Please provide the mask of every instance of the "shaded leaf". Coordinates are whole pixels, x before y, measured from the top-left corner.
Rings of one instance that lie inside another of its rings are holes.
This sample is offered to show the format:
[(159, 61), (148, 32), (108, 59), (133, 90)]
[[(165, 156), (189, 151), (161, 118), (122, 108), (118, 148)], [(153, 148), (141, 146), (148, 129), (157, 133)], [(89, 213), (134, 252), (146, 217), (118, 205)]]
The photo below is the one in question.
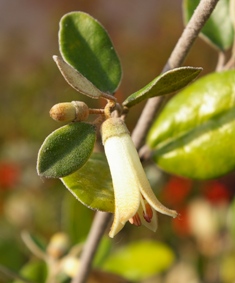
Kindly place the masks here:
[(94, 86), (91, 82), (75, 69), (62, 60), (61, 58), (57, 56), (53, 56), (53, 58), (62, 74), (65, 79), (68, 83), (70, 85), (81, 94), (84, 94), (92, 98), (98, 98), (102, 96), (102, 92)]
[[(31, 261), (24, 266), (21, 270), (20, 273), (24, 278), (33, 282), (42, 282), (40, 283), (46, 282), (47, 272), (47, 268), (46, 264), (42, 261), (36, 260), (32, 261)], [(24, 281), (20, 280), (16, 280), (12, 282), (15, 283), (21, 283)]]
[(184, 87), (193, 80), (197, 77), (202, 70), (202, 68), (190, 67), (179, 67), (181, 68), (176, 68), (162, 74), (157, 77), (147, 85), (143, 88), (129, 96), (123, 103), (124, 106), (130, 107), (144, 100), (152, 97), (164, 95), (169, 94), (178, 90)]
[(96, 268), (100, 268), (104, 262), (108, 255), (111, 251), (112, 247), (112, 239), (110, 237), (104, 236), (101, 241), (98, 248), (93, 261), (93, 267)]
[[(230, 12), (229, 10), (230, 0), (220, 0), (217, 4), (215, 9), (206, 23), (202, 29), (200, 35), (202, 35), (205, 40), (210, 42), (213, 46), (221, 50), (226, 50), (231, 47), (234, 39), (234, 32), (231, 20), (229, 16)], [(189, 21), (200, 1), (201, 0), (184, 0), (183, 5), (184, 20), (187, 22)]]
[(101, 24), (89, 15), (82, 12), (72, 12), (63, 16), (60, 22), (59, 39), (60, 52), (65, 62), (69, 64), (78, 71), (101, 91), (109, 93), (114, 93), (120, 83), (121, 77), (121, 68), (119, 60), (108, 34)]
[(235, 240), (235, 224), (234, 220), (235, 214), (235, 199), (234, 197), (229, 206), (228, 212), (228, 215), (226, 223), (229, 231), (231, 234), (233, 241)]
[(171, 173), (197, 179), (206, 179), (213, 178), (224, 175), (235, 168), (235, 146), (234, 142), (235, 138), (235, 71), (225, 71), (227, 72), (215, 73), (208, 75), (189, 86), (170, 100), (152, 126), (148, 135), (147, 140), (148, 145), (154, 150), (154, 158), (157, 164), (165, 170)]
[(75, 199), (73, 195), (68, 193), (67, 194), (67, 190), (66, 193), (63, 198), (61, 217), (62, 229), (64, 231), (70, 236), (71, 241), (73, 244), (77, 244), (79, 242), (83, 242), (86, 238), (90, 229), (93, 220), (94, 214), (94, 212), (89, 209)]
[(46, 138), (41, 147), (38, 154), (37, 169), (39, 175), (44, 177), (53, 178), (59, 178), (70, 174), (74, 172), (80, 168), (86, 163), (90, 156), (92, 152), (96, 138), (96, 131), (95, 126), (87, 123), (79, 122), (77, 123), (72, 123), (64, 126), (58, 129), (53, 132)]
[(140, 241), (138, 242), (133, 242), (130, 244), (119, 249), (111, 254), (107, 259), (103, 266), (104, 270), (118, 274), (130, 280), (141, 280), (159, 273), (169, 268), (174, 260), (174, 254), (172, 250), (166, 245), (160, 242), (152, 241)]
[(88, 207), (92, 209), (110, 212), (114, 212), (114, 194), (112, 185), (112, 181), (108, 164), (104, 154), (100, 153), (93, 153), (87, 163), (79, 170), (72, 174), (61, 179), (61, 180), (70, 192), (81, 202)]

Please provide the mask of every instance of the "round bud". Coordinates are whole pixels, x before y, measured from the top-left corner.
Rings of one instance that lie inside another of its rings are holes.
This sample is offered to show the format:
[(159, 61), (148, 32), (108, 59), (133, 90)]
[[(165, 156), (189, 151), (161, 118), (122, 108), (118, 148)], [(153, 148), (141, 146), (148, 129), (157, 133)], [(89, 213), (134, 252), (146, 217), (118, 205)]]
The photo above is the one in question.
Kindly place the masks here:
[(49, 243), (47, 247), (47, 254), (54, 258), (59, 258), (63, 256), (69, 250), (70, 244), (67, 234), (60, 232), (62, 233), (57, 233), (52, 236)]
[(62, 271), (66, 274), (71, 277), (75, 277), (77, 273), (79, 268), (80, 268), (80, 259), (74, 256), (70, 255), (66, 256), (61, 260), (61, 262), (60, 266)]
[(76, 117), (74, 121), (84, 121), (88, 118), (89, 114), (89, 109), (87, 105), (83, 102), (79, 101), (72, 101), (71, 103), (75, 106), (76, 112)]
[(75, 101), (71, 101), (73, 102), (69, 102), (59, 103), (53, 106), (49, 112), (51, 117), (52, 118), (57, 121), (66, 122), (79, 121), (83, 121), (87, 119), (89, 115), (89, 109), (87, 105), (83, 102)]
[(67, 103), (59, 103), (55, 105), (51, 108), (49, 113), (51, 117), (52, 118), (57, 121), (68, 122), (75, 120), (76, 116), (76, 109), (74, 105), (70, 102), (65, 102)]

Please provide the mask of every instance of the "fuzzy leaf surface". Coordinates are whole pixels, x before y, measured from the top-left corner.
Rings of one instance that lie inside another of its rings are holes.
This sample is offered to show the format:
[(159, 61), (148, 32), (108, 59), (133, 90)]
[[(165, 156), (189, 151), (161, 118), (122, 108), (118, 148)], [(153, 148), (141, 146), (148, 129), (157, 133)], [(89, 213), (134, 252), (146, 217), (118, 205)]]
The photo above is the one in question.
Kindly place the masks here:
[(235, 70), (207, 75), (186, 88), (170, 100), (152, 126), (148, 135), (147, 140), (149, 147), (153, 149), (155, 162), (166, 171), (174, 174), (196, 179), (207, 179), (219, 177), (235, 169)]
[(81, 202), (88, 207), (95, 210), (99, 210), (109, 212), (114, 212), (114, 194), (113, 190), (112, 181), (109, 168), (105, 155), (101, 153), (93, 153), (87, 163), (79, 170), (70, 175), (63, 178), (61, 180), (68, 190)]
[(74, 172), (80, 168), (86, 163), (90, 156), (92, 152), (96, 138), (96, 130), (94, 126), (87, 123), (78, 122), (66, 125), (58, 129), (53, 132), (46, 138), (41, 147), (38, 154), (37, 169), (39, 175), (43, 177), (54, 178), (58, 178), (63, 177), (70, 174)]
[[(230, 16), (230, 0), (221, 0), (217, 3), (216, 7), (208, 20), (202, 29), (200, 34), (205, 40), (210, 42), (216, 48), (221, 50), (225, 50), (229, 49), (232, 45), (234, 38), (234, 32), (232, 22)], [(187, 23), (193, 14), (200, 1), (201, 0), (183, 0), (183, 7), (184, 21)]]
[(60, 51), (64, 61), (68, 63), (86, 78), (95, 86), (100, 90), (111, 94), (115, 92), (120, 82), (122, 73), (119, 59), (107, 32), (99, 22), (89, 15), (83, 12), (72, 12), (63, 16), (60, 22), (59, 37), (59, 41)]
[(162, 74), (157, 77), (143, 88), (129, 96), (123, 103), (124, 106), (129, 107), (133, 106), (138, 103), (149, 98), (157, 96), (165, 95), (179, 90), (184, 87), (193, 80), (197, 77), (202, 70), (202, 68), (192, 67), (179, 67), (166, 72)]

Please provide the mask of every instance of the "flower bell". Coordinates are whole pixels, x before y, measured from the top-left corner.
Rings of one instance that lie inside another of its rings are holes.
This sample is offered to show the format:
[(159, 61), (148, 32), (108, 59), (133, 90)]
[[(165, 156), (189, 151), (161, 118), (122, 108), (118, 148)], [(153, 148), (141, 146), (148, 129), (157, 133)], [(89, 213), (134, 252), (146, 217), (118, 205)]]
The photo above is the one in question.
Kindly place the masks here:
[(157, 228), (157, 211), (170, 216), (175, 217), (178, 215), (176, 211), (168, 209), (159, 202), (152, 190), (141, 163), (138, 154), (125, 124), (121, 118), (109, 118), (102, 124), (101, 131), (103, 144), (111, 173), (114, 191), (115, 203), (115, 210), (114, 219), (109, 236), (114, 237), (124, 226), (127, 221), (137, 226), (144, 225), (155, 232)]

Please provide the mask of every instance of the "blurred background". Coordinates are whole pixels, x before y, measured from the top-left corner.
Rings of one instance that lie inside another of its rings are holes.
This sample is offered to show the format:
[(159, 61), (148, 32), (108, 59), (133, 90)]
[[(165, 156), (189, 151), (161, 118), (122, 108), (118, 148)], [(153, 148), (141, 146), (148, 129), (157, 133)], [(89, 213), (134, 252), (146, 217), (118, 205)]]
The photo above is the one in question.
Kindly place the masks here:
[[(39, 239), (45, 248), (51, 237), (59, 231), (66, 233), (72, 245), (84, 241), (90, 228), (94, 213), (76, 201), (58, 180), (42, 180), (37, 176), (36, 169), (37, 152), (46, 136), (61, 125), (50, 119), (48, 112), (53, 105), (59, 102), (77, 100), (83, 100), (93, 107), (100, 107), (99, 102), (79, 96), (63, 79), (52, 59), (52, 55), (59, 55), (58, 46), (58, 26), (60, 18), (66, 13), (72, 11), (85, 11), (102, 23), (109, 33), (120, 58), (123, 68), (123, 79), (116, 96), (120, 101), (149, 82), (160, 73), (183, 29), (181, 0), (134, 0), (112, 0), (68, 0), (34, 1), (24, 0), (18, 1), (0, 0), (0, 118), (2, 122), (0, 129), (0, 265), (18, 274), (24, 265), (35, 258), (22, 241), (21, 233), (26, 230)], [(164, 216), (159, 217), (159, 228), (156, 234), (141, 228), (136, 228), (129, 225), (112, 241), (107, 239), (109, 248), (106, 257), (97, 265), (100, 269), (115, 272), (126, 278), (142, 282), (192, 283), (201, 282), (235, 282), (235, 225), (232, 220), (235, 213), (234, 190), (235, 179), (233, 173), (220, 179), (201, 183), (163, 174), (160, 178), (160, 186), (154, 183), (155, 169), (149, 166), (148, 173), (159, 197), (165, 205), (179, 211), (181, 215), (180, 219), (172, 220)], [(118, 271), (111, 266), (117, 265), (115, 255), (120, 248), (135, 243), (139, 258), (148, 257), (139, 247), (144, 239), (158, 244), (158, 257), (150, 255), (155, 265), (152, 272), (133, 277), (125, 274), (125, 265)], [(202, 76), (213, 71), (217, 63), (217, 53), (199, 38), (192, 49), (184, 65), (199, 66), (203, 68)], [(133, 129), (144, 104), (139, 104), (128, 116), (127, 123), (130, 129)], [(0, 273), (0, 283), (12, 282)], [(165, 264), (157, 265), (166, 258)]]

